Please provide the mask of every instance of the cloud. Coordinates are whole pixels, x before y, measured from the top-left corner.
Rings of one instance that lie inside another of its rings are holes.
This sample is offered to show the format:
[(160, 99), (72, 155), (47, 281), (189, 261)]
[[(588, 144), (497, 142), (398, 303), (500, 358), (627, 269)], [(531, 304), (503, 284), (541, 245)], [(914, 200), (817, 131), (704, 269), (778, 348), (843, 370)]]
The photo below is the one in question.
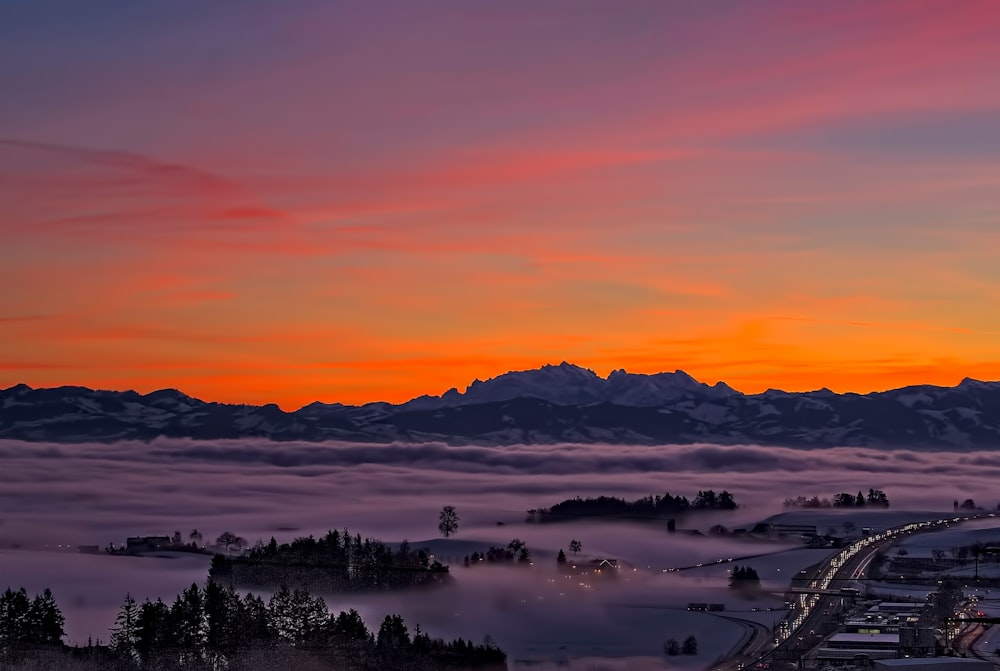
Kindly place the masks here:
[[(659, 571), (574, 596), (548, 592), (552, 556), (572, 538), (579, 538), (592, 556), (616, 556), (642, 566), (661, 567), (782, 549), (786, 547), (666, 534), (653, 528), (601, 522), (552, 527), (524, 524), (525, 510), (579, 495), (612, 495), (633, 498), (664, 491), (692, 496), (700, 489), (729, 489), (743, 507), (731, 513), (685, 518), (683, 526), (704, 529), (717, 522), (730, 527), (751, 524), (781, 511), (785, 496), (824, 496), (874, 487), (888, 491), (893, 510), (951, 510), (951, 500), (969, 498), (993, 507), (1000, 456), (989, 452), (953, 453), (847, 448), (819, 450), (703, 445), (651, 447), (588, 445), (485, 447), (427, 444), (273, 443), (264, 440), (208, 441), (161, 439), (156, 441), (65, 445), (0, 440), (0, 546), (122, 542), (127, 535), (199, 531), (210, 539), (230, 529), (254, 541), (275, 535), (279, 540), (341, 528), (395, 542), (408, 537), (418, 548), (430, 544), (445, 561), (460, 563), (462, 554), (520, 537), (534, 550), (537, 565), (531, 574), (487, 570), (458, 573), (455, 588), (409, 600), (396, 595), (329, 595), (328, 602), (334, 608), (356, 607), (375, 624), (388, 612), (399, 612), (433, 634), (479, 638), (487, 631), (517, 655), (536, 637), (538, 627), (566, 626), (568, 633), (552, 633), (553, 648), (590, 631), (603, 649), (634, 655), (644, 642), (622, 618), (639, 617), (659, 635), (680, 624), (653, 620), (673, 608), (684, 614), (683, 636), (694, 626), (682, 605), (710, 593), (726, 601), (724, 566), (691, 581), (661, 582)], [(31, 590), (52, 587), (68, 615), (67, 628), (74, 640), (105, 636), (126, 589), (140, 598), (172, 597), (182, 588), (204, 579), (207, 561), (133, 559), (51, 553), (2, 552), (0, 570), (12, 585), (24, 584)], [(436, 541), (437, 511), (445, 504), (456, 505), (462, 520), (457, 545)], [(786, 584), (773, 566), (782, 566), (785, 575), (818, 559), (798, 550), (781, 554), (788, 564), (768, 562), (775, 587)], [(840, 526), (844, 511), (832, 511), (828, 525)], [(523, 598), (535, 605), (516, 611)]]

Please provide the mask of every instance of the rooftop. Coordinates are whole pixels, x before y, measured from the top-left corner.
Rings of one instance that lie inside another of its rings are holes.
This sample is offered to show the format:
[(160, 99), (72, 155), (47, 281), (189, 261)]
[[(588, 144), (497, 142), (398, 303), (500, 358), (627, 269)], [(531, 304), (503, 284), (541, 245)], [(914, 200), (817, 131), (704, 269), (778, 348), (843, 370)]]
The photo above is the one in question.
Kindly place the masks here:
[[(982, 661), (972, 659), (956, 657), (934, 657), (930, 658), (904, 658), (879, 660), (877, 665), (893, 667), (901, 666), (905, 667), (914, 666), (936, 666), (959, 665), (968, 665), (969, 662)], [(988, 662), (983, 663), (988, 665)]]
[(829, 642), (860, 643), (899, 643), (899, 633), (893, 633), (863, 634), (859, 633), (839, 633), (829, 637)]

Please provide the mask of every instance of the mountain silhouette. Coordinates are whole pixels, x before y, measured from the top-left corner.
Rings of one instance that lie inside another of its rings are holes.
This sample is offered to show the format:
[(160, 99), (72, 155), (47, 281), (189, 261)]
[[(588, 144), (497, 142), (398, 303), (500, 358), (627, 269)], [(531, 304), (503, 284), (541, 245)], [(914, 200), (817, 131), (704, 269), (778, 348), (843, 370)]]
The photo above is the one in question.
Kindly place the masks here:
[(866, 394), (836, 393), (826, 389), (808, 392), (788, 392), (771, 389), (759, 394), (743, 394), (722, 383), (705, 385), (681, 370), (646, 375), (617, 370), (604, 378), (590, 370), (564, 362), (531, 370), (509, 372), (485, 381), (474, 380), (463, 392), (453, 388), (438, 396), (421, 396), (401, 404), (373, 403), (358, 406), (315, 402), (289, 413), (273, 404), (258, 406), (206, 402), (170, 388), (141, 395), (134, 391), (104, 391), (75, 386), (37, 389), (21, 384), (0, 391), (0, 437), (32, 441), (64, 442), (149, 440), (162, 436), (201, 439), (267, 438), (274, 440), (343, 440), (372, 443), (442, 441), (450, 443), (495, 445), (569, 442), (623, 444), (747, 443), (796, 447), (873, 446), (945, 449), (992, 449), (1000, 446), (1000, 383), (965, 379), (953, 387), (922, 385)]

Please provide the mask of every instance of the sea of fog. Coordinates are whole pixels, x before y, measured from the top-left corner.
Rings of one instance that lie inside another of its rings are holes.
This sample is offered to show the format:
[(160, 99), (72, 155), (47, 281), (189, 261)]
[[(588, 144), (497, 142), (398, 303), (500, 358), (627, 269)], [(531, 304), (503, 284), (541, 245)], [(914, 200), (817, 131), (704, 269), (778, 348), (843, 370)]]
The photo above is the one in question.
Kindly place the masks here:
[[(487, 634), (510, 653), (512, 669), (522, 662), (544, 660), (574, 668), (664, 668), (663, 641), (695, 635), (701, 644), (697, 658), (671, 658), (671, 666), (703, 667), (741, 641), (750, 620), (770, 625), (781, 615), (781, 591), (793, 574), (830, 553), (789, 544), (698, 536), (683, 530), (707, 531), (711, 525), (745, 526), (783, 512), (784, 498), (880, 488), (888, 492), (893, 508), (889, 512), (798, 511), (789, 515), (793, 520), (835, 530), (852, 518), (860, 526), (888, 526), (935, 511), (951, 511), (953, 500), (971, 498), (992, 509), (1000, 471), (1000, 455), (986, 452), (961, 454), (851, 448), (808, 450), (763, 447), (570, 445), (495, 447), (420, 445), (376, 445), (169, 440), (144, 443), (58, 445), (0, 440), (0, 588), (25, 586), (30, 592), (51, 586), (66, 615), (68, 640), (105, 639), (125, 592), (138, 597), (172, 599), (181, 588), (206, 580), (207, 557), (146, 558), (80, 554), (64, 548), (122, 542), (126, 536), (201, 531), (207, 540), (229, 529), (253, 541), (273, 537), (281, 541), (338, 528), (393, 542), (407, 539), (452, 565), (453, 584), (430, 594), (324, 595), (332, 610), (355, 608), (375, 627), (386, 613), (398, 613), (432, 635), (482, 640)], [(663, 525), (613, 522), (532, 525), (524, 522), (526, 509), (549, 506), (568, 497), (604, 494), (630, 498), (668, 491), (689, 496), (708, 488), (732, 491), (741, 507), (736, 511), (693, 515), (677, 520), (680, 533), (668, 534)], [(554, 563), (555, 554), (575, 537), (584, 545), (578, 561), (614, 557), (624, 565), (613, 577), (569, 578)], [(535, 560), (531, 567), (461, 566), (464, 555), (515, 539), (526, 540)], [(748, 556), (772, 594), (750, 601), (734, 597), (725, 586), (730, 559)], [(437, 513), (443, 505), (455, 505), (461, 518), (458, 535), (448, 541), (438, 538)], [(689, 601), (726, 603), (725, 617), (687, 612)], [(663, 569), (697, 564), (703, 567), (676, 573)]]

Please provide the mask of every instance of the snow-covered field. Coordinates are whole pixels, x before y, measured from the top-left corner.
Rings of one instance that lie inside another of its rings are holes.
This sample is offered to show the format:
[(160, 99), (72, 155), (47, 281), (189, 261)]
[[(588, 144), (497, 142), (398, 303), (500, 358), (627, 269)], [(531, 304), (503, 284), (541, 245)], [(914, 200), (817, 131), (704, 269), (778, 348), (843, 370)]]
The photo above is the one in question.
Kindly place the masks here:
[(944, 550), (950, 558), (950, 549), (981, 543), (991, 546), (1000, 546), (1000, 517), (988, 517), (953, 526), (933, 534), (919, 534), (906, 539), (901, 544), (911, 557), (933, 557), (933, 550)]
[[(279, 541), (346, 527), (360, 534), (427, 548), (453, 566), (454, 583), (434, 594), (327, 596), (331, 609), (357, 608), (372, 626), (392, 611), (433, 635), (478, 640), (489, 634), (510, 654), (513, 669), (517, 660), (570, 664), (569, 668), (661, 668), (665, 665), (703, 668), (739, 642), (747, 626), (711, 614), (686, 611), (688, 602), (725, 603), (727, 615), (771, 625), (782, 617), (783, 591), (794, 574), (828, 556), (833, 550), (804, 550), (791, 539), (766, 541), (690, 534), (720, 524), (732, 529), (763, 521), (815, 525), (819, 531), (887, 527), (937, 516), (926, 511), (937, 498), (945, 512), (957, 496), (989, 499), (1000, 466), (948, 456), (946, 474), (934, 455), (855, 450), (802, 451), (753, 447), (685, 446), (681, 447), (559, 446), (500, 448), (401, 447), (365, 446), (204, 443), (172, 440), (141, 444), (51, 446), (0, 441), (0, 548), (18, 544), (36, 551), (0, 551), (0, 588), (24, 586), (34, 592), (50, 586), (66, 614), (70, 641), (105, 638), (126, 590), (141, 598), (169, 598), (206, 575), (207, 557), (190, 556), (168, 559), (114, 557), (37, 550), (45, 546), (120, 543), (127, 536), (199, 530), (209, 539), (228, 529), (253, 540), (275, 536)], [(733, 491), (740, 510), (679, 517), (678, 533), (668, 534), (663, 523), (587, 522), (527, 525), (523, 511), (575, 496), (610, 495), (632, 498), (665, 491), (691, 496), (705, 488)], [(890, 511), (782, 510), (785, 496), (818, 493), (826, 496), (863, 487), (885, 488), (894, 504)], [(584, 544), (578, 560), (615, 557), (625, 565), (615, 580), (568, 580), (556, 570), (555, 554), (575, 538)], [(463, 556), (517, 538), (524, 540), (533, 553), (534, 567), (462, 567)], [(736, 563), (752, 565), (760, 573), (766, 593), (751, 602), (727, 590), (727, 571)], [(456, 538), (437, 539), (437, 514), (442, 505), (456, 505), (461, 519)], [(699, 655), (664, 659), (663, 642), (693, 635), (699, 640)], [(664, 572), (665, 568), (703, 566), (678, 572)]]

